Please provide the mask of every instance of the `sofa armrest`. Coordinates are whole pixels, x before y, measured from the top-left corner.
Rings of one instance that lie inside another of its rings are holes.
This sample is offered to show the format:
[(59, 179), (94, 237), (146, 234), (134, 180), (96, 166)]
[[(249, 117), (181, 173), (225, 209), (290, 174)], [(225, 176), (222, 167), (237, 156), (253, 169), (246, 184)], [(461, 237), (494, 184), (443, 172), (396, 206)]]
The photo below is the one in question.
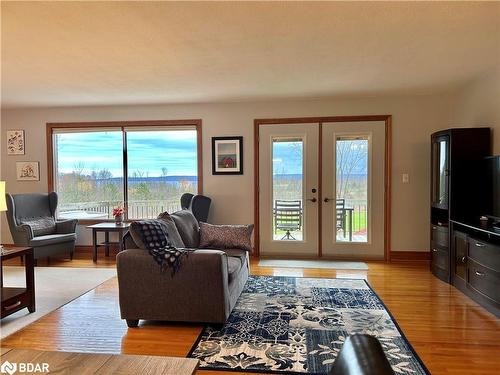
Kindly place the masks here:
[(56, 221), (56, 233), (61, 234), (75, 233), (76, 231), (76, 226), (79, 220), (75, 219), (69, 219), (67, 220)]
[(174, 275), (169, 268), (162, 271), (148, 251), (139, 249), (131, 249), (120, 252), (117, 256), (117, 270), (119, 286), (119, 296), (122, 319), (140, 319), (178, 321), (224, 322), (230, 312), (230, 296), (228, 282), (228, 269), (227, 256), (224, 252), (217, 250), (195, 250), (183, 259), (179, 270)]

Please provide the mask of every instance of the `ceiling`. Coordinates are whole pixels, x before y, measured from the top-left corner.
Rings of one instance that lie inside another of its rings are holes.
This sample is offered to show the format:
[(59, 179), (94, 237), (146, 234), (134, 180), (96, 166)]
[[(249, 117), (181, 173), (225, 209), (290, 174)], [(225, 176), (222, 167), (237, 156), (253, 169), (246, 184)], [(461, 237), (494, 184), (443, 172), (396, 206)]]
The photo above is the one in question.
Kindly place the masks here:
[(277, 98), (370, 95), (386, 93), (424, 93), (451, 88), (475, 77), (500, 63), (500, 2), (478, 3), (362, 2), (18, 2), (1, 2), (1, 83), (3, 107), (205, 102), (273, 99)]

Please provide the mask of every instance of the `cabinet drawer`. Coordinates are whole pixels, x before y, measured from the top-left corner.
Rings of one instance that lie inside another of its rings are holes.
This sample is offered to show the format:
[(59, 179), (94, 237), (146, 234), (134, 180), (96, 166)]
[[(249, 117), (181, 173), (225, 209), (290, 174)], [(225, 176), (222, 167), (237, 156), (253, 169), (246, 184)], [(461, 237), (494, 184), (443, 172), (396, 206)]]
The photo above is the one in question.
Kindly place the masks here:
[(469, 278), (468, 282), (473, 288), (480, 292), (484, 295), (497, 302), (500, 303), (500, 273), (499, 273), (481, 265), (469, 259), (468, 274)]
[(469, 237), (468, 239), (469, 245), (469, 252), (468, 256), (473, 260), (481, 264), (485, 265), (494, 270), (500, 272), (500, 247), (484, 241)]
[(432, 248), (431, 251), (431, 259), (432, 265), (440, 268), (444, 270), (449, 271), (449, 251), (438, 248)]
[(431, 225), (431, 241), (437, 245), (448, 248), (449, 244), (449, 231), (448, 227), (446, 227), (435, 225)]

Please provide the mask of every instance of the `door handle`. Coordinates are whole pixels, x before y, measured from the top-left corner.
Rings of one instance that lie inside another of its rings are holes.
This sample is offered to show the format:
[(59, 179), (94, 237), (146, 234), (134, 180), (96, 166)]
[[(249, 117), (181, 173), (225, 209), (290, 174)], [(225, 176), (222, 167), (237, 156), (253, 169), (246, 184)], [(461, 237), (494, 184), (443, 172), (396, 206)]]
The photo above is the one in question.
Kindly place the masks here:
[(477, 247), (484, 247), (487, 246), (479, 242), (476, 242), (475, 245)]
[(325, 201), (326, 203), (332, 200), (332, 199), (325, 197), (324, 199), (324, 203)]
[(479, 271), (475, 271), (475, 274), (480, 277), (484, 276), (484, 273)]
[(464, 255), (461, 259), (462, 264), (463, 263), (466, 263), (466, 258)]
[(315, 198), (308, 199), (306, 200), (313, 202), (313, 203), (317, 202), (317, 198), (313, 197)]

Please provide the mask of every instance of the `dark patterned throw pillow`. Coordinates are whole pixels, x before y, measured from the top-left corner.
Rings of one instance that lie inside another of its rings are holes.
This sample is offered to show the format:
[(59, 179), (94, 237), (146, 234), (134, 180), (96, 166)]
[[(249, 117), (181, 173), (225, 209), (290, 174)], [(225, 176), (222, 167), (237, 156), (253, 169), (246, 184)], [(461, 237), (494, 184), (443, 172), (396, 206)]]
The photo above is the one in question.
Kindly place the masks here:
[(167, 247), (169, 244), (166, 225), (160, 220), (140, 220), (132, 222), (130, 229), (130, 233), (134, 241), (140, 249), (148, 250)]
[(200, 222), (200, 248), (223, 249), (241, 249), (247, 251), (251, 251), (251, 236), (253, 229), (253, 224), (249, 225), (216, 225)]
[(133, 222), (130, 227), (130, 233), (135, 243), (140, 248), (148, 251), (163, 272), (167, 268), (171, 269), (172, 276), (180, 269), (183, 258), (188, 256), (190, 250), (175, 247), (170, 244), (168, 236), (168, 227), (164, 220), (158, 219), (154, 220), (142, 220)]

